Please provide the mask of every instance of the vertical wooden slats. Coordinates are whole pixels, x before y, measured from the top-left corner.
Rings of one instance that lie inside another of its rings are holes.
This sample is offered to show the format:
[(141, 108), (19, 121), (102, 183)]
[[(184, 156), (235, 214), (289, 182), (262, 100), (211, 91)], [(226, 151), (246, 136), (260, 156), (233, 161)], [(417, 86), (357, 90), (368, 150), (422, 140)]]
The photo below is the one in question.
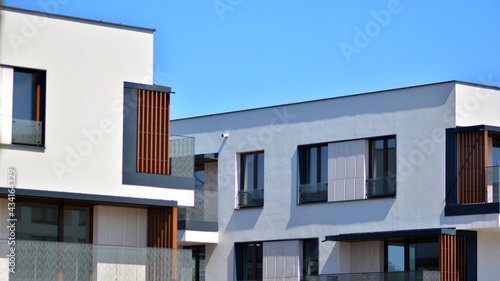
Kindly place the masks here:
[(177, 248), (177, 207), (161, 207), (157, 208), (148, 208), (148, 220), (147, 243), (148, 247), (167, 248)]
[(466, 237), (462, 236), (445, 235), (441, 235), (439, 239), (440, 259), (440, 263), (441, 281), (465, 281), (466, 275)]
[(457, 136), (457, 145), (458, 149), (457, 153), (458, 173), (458, 200), (459, 204), (474, 204), (486, 202), (486, 183), (487, 151), (487, 139), (488, 141), (487, 131), (478, 131), (476, 132), (471, 132), (459, 133)]
[(169, 125), (169, 93), (144, 90), (138, 90), (137, 131), (136, 168), (136, 172), (159, 174), (170, 174), (169, 159), (169, 140), (170, 136)]

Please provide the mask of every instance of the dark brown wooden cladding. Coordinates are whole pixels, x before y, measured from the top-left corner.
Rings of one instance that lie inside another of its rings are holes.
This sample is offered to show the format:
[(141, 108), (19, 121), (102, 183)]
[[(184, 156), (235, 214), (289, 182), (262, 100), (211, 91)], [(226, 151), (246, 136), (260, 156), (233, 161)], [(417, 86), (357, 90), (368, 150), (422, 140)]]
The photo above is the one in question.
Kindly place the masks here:
[(148, 212), (147, 247), (167, 248), (177, 248), (177, 207), (160, 207), (158, 208), (149, 208)]
[(439, 240), (440, 256), (440, 263), (441, 281), (466, 281), (466, 237), (462, 236), (441, 235)]
[(486, 200), (486, 169), (488, 160), (487, 157), (488, 153), (487, 151), (488, 147), (487, 143), (488, 139), (488, 131), (479, 131), (477, 132), (473, 132), (459, 133), (457, 136), (457, 145), (458, 149), (457, 153), (458, 173), (458, 200), (459, 204), (471, 204), (484, 203)]
[(169, 93), (144, 90), (138, 90), (137, 131), (137, 139), (136, 160), (137, 158), (136, 168), (137, 172), (157, 174), (170, 174), (169, 153), (170, 146), (169, 145), (170, 130), (169, 117)]

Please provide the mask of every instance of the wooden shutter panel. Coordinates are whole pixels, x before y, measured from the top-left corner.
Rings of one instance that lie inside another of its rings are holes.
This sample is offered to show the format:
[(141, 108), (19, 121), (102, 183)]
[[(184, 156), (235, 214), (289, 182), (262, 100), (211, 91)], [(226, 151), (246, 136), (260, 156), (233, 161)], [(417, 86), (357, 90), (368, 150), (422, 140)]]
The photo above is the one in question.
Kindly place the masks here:
[(157, 208), (149, 208), (148, 211), (147, 247), (168, 248), (177, 248), (177, 207), (159, 207)]
[(473, 204), (486, 202), (486, 179), (487, 153), (488, 145), (487, 147), (488, 135), (487, 131), (480, 131), (476, 132), (471, 132), (459, 133), (457, 136), (457, 145), (458, 149), (457, 153), (458, 173), (458, 200), (459, 204)]
[(441, 281), (465, 281), (466, 275), (466, 237), (462, 236), (441, 235), (439, 239), (440, 257), (440, 263)]
[(137, 93), (138, 102), (137, 119), (137, 126), (136, 171), (142, 173), (163, 174), (165, 175), (170, 174), (170, 168), (169, 157), (170, 151), (169, 140), (170, 136), (169, 115), (169, 93), (144, 90), (139, 89)]

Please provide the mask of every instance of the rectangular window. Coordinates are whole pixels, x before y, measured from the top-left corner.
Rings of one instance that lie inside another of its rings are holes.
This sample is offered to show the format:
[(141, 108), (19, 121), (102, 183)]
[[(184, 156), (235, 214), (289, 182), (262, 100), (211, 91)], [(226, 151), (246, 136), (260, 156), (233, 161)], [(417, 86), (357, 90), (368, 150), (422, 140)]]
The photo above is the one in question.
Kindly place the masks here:
[(91, 243), (90, 235), (91, 215), (91, 207), (73, 206), (50, 204), (24, 203), (18, 202), (16, 208), (16, 216), (18, 220), (16, 224), (16, 238), (26, 240), (53, 241), (81, 243)]
[(367, 197), (394, 196), (396, 193), (396, 138), (393, 136), (389, 137), (378, 138), (370, 140), (370, 147), (369, 178), (367, 181)]
[(258, 242), (256, 243), (243, 243), (235, 245), (236, 261), (236, 272), (238, 281), (255, 280), (262, 280), (263, 276), (263, 243)]
[(238, 194), (238, 203), (239, 207), (256, 207), (263, 206), (264, 192), (264, 151), (254, 152), (241, 154), (240, 186), (240, 190)]
[(327, 170), (328, 162), (328, 148), (327, 144), (323, 144), (319, 145), (299, 147), (299, 203), (314, 202), (322, 202), (327, 201), (327, 188), (328, 174)]
[(429, 271), (438, 271), (440, 266), (439, 259), (439, 243), (435, 238), (427, 241), (394, 241), (386, 242), (386, 271), (391, 272), (396, 272), (409, 271), (411, 272), (428, 270)]
[(18, 144), (40, 146), (44, 146), (45, 109), (45, 85), (46, 75), (45, 71), (19, 68), (14, 68), (12, 126), (12, 144)]
[(318, 239), (308, 239), (302, 241), (303, 246), (302, 263), (303, 273), (303, 277), (309, 276), (318, 275), (318, 262), (319, 258), (318, 245)]

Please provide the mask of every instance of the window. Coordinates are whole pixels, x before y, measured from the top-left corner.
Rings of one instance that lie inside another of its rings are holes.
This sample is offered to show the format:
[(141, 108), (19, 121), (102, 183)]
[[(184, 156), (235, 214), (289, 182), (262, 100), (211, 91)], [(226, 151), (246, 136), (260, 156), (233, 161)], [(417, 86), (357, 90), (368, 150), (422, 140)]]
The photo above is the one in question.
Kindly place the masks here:
[(254, 152), (241, 154), (241, 159), (240, 190), (238, 194), (238, 203), (239, 207), (256, 207), (263, 206), (264, 192), (264, 151)]
[(249, 280), (262, 280), (263, 276), (263, 243), (258, 242), (256, 243), (243, 243), (235, 245), (236, 261), (236, 272), (238, 281)]
[(13, 98), (12, 133), (12, 143), (37, 146), (44, 146), (45, 108), (45, 80), (46, 78), (45, 71), (18, 68), (14, 68)]
[(318, 239), (308, 239), (302, 241), (303, 248), (302, 261), (302, 268), (304, 281), (306, 276), (318, 275), (318, 259), (319, 255), (318, 250)]
[(394, 196), (396, 193), (396, 140), (394, 136), (388, 137), (378, 138), (370, 140), (370, 145), (369, 178), (367, 181), (367, 197), (388, 196)]
[(192, 251), (192, 256), (191, 260), (192, 268), (192, 276), (191, 280), (194, 281), (204, 281), (205, 279), (205, 269), (206, 265), (205, 252), (205, 246), (203, 245), (201, 246), (188, 246), (183, 248), (186, 249), (191, 249)]
[(391, 272), (412, 271), (410, 272), (428, 270), (439, 270), (439, 245), (437, 240), (432, 239), (428, 241), (401, 241), (387, 242), (386, 245), (386, 271)]
[(19, 202), (16, 207), (16, 217), (18, 220), (16, 224), (16, 237), (20, 239), (29, 240), (70, 242), (79, 243), (90, 243), (91, 208), (90, 207), (49, 204), (25, 203)]
[(319, 145), (299, 147), (299, 203), (327, 201), (327, 187), (328, 175), (327, 171), (328, 159), (328, 147), (326, 144)]

